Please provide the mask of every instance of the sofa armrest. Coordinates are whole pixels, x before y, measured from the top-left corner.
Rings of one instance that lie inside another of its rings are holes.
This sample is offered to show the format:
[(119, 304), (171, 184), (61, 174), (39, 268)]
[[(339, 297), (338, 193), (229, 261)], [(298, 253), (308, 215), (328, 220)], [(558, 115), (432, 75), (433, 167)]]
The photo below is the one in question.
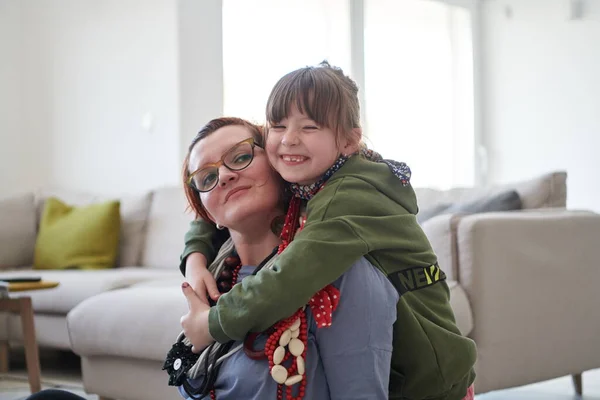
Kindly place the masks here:
[(581, 372), (590, 369), (600, 367), (600, 318), (598, 313), (600, 273), (598, 254), (600, 247), (600, 215), (589, 212), (563, 210), (548, 212), (510, 212), (468, 215), (460, 219), (457, 229), (458, 280), (468, 295), (474, 318), (474, 328), (470, 336), (476, 341), (478, 348), (478, 384), (480, 392), (514, 386)]
[(436, 254), (440, 267), (446, 274), (449, 280), (457, 280), (458, 270), (458, 266), (456, 242), (456, 230), (460, 219), (469, 214), (457, 213), (455, 214), (447, 214), (439, 215), (428, 220), (422, 224), (422, 228), (428, 238), (433, 249)]

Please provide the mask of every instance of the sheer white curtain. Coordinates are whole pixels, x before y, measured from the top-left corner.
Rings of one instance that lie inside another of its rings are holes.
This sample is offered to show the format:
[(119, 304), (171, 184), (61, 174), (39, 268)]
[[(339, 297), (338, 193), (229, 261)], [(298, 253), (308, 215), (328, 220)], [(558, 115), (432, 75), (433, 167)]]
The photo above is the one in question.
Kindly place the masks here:
[[(303, 66), (316, 64), (325, 59), (344, 69), (346, 73), (355, 78), (364, 94), (364, 126), (368, 144), (384, 156), (407, 162), (413, 171), (413, 185), (444, 188), (460, 185), (472, 185), (474, 181), (473, 62), (471, 19), (468, 9), (429, 0), (262, 0), (223, 0), (224, 113), (263, 123), (268, 94), (277, 80), (286, 73)], [(351, 21), (363, 20), (364, 49), (360, 41), (351, 42)], [(356, 65), (364, 66), (364, 82), (351, 71), (351, 58)]]
[(224, 79), (224, 114), (241, 117), (262, 123), (264, 119), (266, 102), (272, 88), (279, 78), (297, 68), (317, 64), (325, 59), (350, 73), (350, 28), (349, 5), (347, 0), (223, 0), (223, 51)]
[(365, 107), (368, 143), (385, 157), (407, 162), (413, 171), (413, 186), (445, 188), (460, 185), (472, 185), (474, 181), (474, 150), (472, 39), (470, 13), (465, 9), (447, 5), (437, 1), (417, 0), (365, 0), (364, 15)]

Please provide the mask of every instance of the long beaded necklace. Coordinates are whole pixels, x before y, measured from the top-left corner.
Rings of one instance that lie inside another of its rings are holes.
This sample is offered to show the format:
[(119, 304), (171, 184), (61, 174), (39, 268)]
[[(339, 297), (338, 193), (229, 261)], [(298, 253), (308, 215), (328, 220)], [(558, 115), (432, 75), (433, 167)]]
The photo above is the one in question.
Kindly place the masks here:
[[(278, 384), (277, 389), (277, 400), (283, 400), (284, 386), (287, 400), (302, 400), (305, 394), (307, 381), (305, 368), (308, 334), (305, 305), (296, 311), (293, 315), (274, 324), (267, 332), (269, 334), (264, 351), (254, 351), (253, 343), (259, 333), (249, 333), (244, 342), (244, 351), (250, 358), (258, 360), (267, 357), (271, 376)], [(324, 187), (325, 181), (346, 161), (347, 157), (341, 157), (325, 176), (323, 180), (309, 187), (291, 188), (295, 195), (291, 200), (280, 237), (282, 241), (278, 248), (277, 254), (281, 254), (292, 241), (296, 233), (302, 230), (306, 221), (305, 217), (300, 218), (302, 198), (306, 199), (310, 198)], [(338, 288), (328, 285), (310, 298), (309, 305), (318, 328), (331, 326), (333, 312), (337, 307), (340, 298)], [(228, 257), (223, 264), (231, 268), (237, 260), (238, 265), (232, 273), (231, 285), (228, 281), (229, 275), (225, 270), (220, 276), (217, 283), (221, 291), (229, 291), (237, 282), (237, 278), (241, 263), (238, 258)], [(210, 400), (217, 400), (214, 388), (210, 392)], [(300, 382), (296, 396), (293, 395), (292, 387)], [(292, 358), (296, 358), (288, 368), (282, 365)], [(298, 189), (303, 189), (301, 194)]]
[[(282, 400), (284, 385), (286, 392), (286, 398), (292, 400), (302, 400), (305, 394), (307, 381), (305, 367), (308, 334), (305, 307), (301, 307), (290, 317), (280, 321), (273, 326), (275, 331), (270, 335), (265, 346), (265, 350), (269, 363), (270, 373), (273, 379), (278, 383), (277, 400)], [(318, 328), (330, 326), (333, 312), (336, 308), (339, 301), (339, 292), (333, 285), (329, 285), (313, 296), (309, 302), (310, 307)], [(278, 250), (278, 254), (284, 251), (293, 239), (297, 231), (302, 230), (306, 221), (305, 217), (300, 221), (301, 198), (295, 197), (291, 200), (281, 236), (282, 242)], [(296, 361), (286, 368), (283, 364), (294, 356)], [(300, 383), (296, 397), (292, 393), (292, 386)]]
[[(305, 364), (307, 348), (308, 332), (305, 307), (301, 307), (290, 317), (277, 322), (267, 331), (268, 337), (264, 351), (255, 351), (252, 347), (253, 340), (260, 334), (256, 333), (249, 334), (244, 343), (244, 350), (251, 359), (268, 359), (271, 377), (278, 383), (276, 400), (283, 400), (284, 392), (287, 400), (302, 400), (305, 394), (307, 382)], [(331, 326), (332, 312), (337, 308), (339, 300), (339, 292), (333, 285), (329, 285), (312, 297), (308, 304), (316, 321), (318, 328)], [(300, 219), (301, 198), (294, 197), (290, 203), (281, 235), (282, 242), (278, 248), (277, 254), (283, 252), (293, 239), (296, 233), (304, 227), (305, 218)], [(227, 291), (236, 284), (241, 264), (237, 256), (232, 256), (225, 259), (224, 263), (225, 269), (218, 278), (217, 283), (220, 290)], [(216, 394), (214, 388), (210, 392), (210, 400), (216, 400)], [(293, 386), (299, 383), (297, 395), (293, 396)], [(294, 360), (288, 368), (284, 366), (293, 356)]]

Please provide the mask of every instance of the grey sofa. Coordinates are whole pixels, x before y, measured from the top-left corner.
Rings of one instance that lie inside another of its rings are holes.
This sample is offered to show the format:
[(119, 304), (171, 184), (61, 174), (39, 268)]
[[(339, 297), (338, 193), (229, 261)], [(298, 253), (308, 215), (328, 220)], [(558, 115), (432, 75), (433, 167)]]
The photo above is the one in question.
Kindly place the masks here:
[[(511, 188), (520, 194), (524, 210), (512, 212), (438, 215), (422, 224), (450, 281), (452, 303), (461, 331), (476, 341), (478, 352), (476, 391), (480, 393), (583, 372), (600, 366), (600, 347), (596, 345), (600, 332), (600, 318), (593, 318), (600, 296), (593, 282), (600, 282), (600, 273), (595, 256), (600, 236), (600, 216), (592, 212), (566, 210), (566, 173), (557, 172), (519, 183), (482, 189), (461, 188), (448, 191), (416, 189), (421, 209), (432, 206), (437, 202), (465, 201)], [(62, 281), (57, 291), (32, 293), (39, 343), (43, 346), (69, 348), (82, 357), (83, 380), (86, 390), (107, 399), (130, 400), (160, 400), (179, 397), (174, 389), (166, 385), (168, 375), (160, 369), (166, 353), (180, 331), (179, 320), (188, 308), (179, 288), (182, 281), (177, 265), (183, 237), (191, 217), (185, 210), (183, 194), (179, 188), (163, 188), (136, 198), (123, 198), (123, 222), (130, 235), (124, 234), (121, 254), (132, 254), (131, 262), (120, 261), (118, 268), (97, 272), (61, 271), (42, 272), (41, 276)], [(20, 341), (17, 317), (9, 316), (0, 332), (0, 338), (15, 343)], [(64, 193), (65, 201), (91, 202), (96, 198)], [(20, 249), (22, 257), (10, 256), (26, 265), (29, 247)], [(40, 274), (21, 268), (0, 274)], [(0, 232), (0, 248), (9, 254), (15, 246), (1, 247), (4, 236)], [(39, 196), (33, 196), (32, 206), (39, 214)], [(21, 218), (32, 218), (23, 211)], [(0, 223), (3, 214), (0, 201)]]

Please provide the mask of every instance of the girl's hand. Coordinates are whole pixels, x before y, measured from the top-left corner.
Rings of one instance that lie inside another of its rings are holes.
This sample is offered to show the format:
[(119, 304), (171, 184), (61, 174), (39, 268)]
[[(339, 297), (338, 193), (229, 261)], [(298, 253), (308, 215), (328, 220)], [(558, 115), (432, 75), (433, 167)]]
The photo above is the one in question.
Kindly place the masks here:
[(185, 315), (181, 317), (180, 322), (184, 332), (185, 336), (189, 339), (192, 344), (192, 352), (197, 354), (215, 341), (209, 333), (208, 318), (210, 308), (186, 281), (182, 285), (183, 293), (188, 302), (189, 308), (189, 312)]
[(190, 283), (192, 288), (196, 293), (202, 302), (208, 306), (210, 305), (208, 299), (209, 296), (216, 303), (221, 293), (218, 291), (216, 282), (212, 274), (208, 271), (206, 259), (201, 253), (193, 253), (188, 256), (186, 262), (186, 278)]

